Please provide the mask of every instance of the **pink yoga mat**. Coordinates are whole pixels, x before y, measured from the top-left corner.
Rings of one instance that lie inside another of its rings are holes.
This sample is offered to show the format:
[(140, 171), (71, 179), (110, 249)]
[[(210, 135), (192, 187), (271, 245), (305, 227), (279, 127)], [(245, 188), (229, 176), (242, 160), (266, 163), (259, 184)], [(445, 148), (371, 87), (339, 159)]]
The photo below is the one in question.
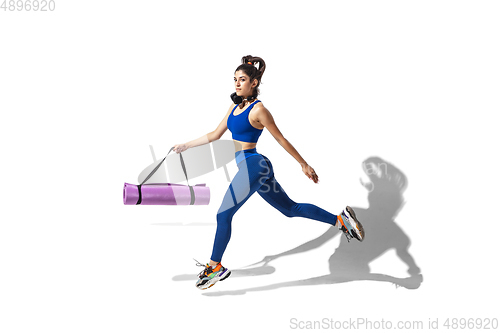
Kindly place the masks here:
[(125, 183), (123, 193), (123, 200), (125, 205), (202, 205), (208, 205), (210, 200), (210, 189), (204, 184), (196, 184), (195, 186), (191, 186), (179, 184), (166, 183), (158, 184), (150, 184), (136, 185)]
[[(210, 200), (210, 189), (204, 184), (198, 184), (194, 186), (170, 183), (154, 183), (146, 184), (146, 182), (158, 169), (165, 160), (168, 155), (175, 147), (172, 147), (165, 158), (159, 163), (139, 185), (135, 185), (127, 183), (124, 184), (123, 195), (123, 200), (125, 205), (208, 205)], [(188, 177), (182, 155), (180, 152), (180, 161), (187, 181)]]

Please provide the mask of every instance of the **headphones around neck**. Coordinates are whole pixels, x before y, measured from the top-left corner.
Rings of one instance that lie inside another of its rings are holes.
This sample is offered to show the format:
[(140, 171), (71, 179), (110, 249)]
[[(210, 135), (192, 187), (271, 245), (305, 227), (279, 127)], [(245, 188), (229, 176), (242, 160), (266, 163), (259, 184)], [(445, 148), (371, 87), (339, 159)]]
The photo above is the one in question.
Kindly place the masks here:
[[(243, 102), (243, 98), (242, 97), (237, 95), (236, 92), (233, 92), (230, 97), (231, 97), (232, 101), (236, 104), (239, 104)], [(256, 100), (256, 98), (253, 99)]]
[(239, 104), (243, 102), (243, 98), (241, 96), (237, 96), (236, 92), (233, 92), (230, 97), (231, 97), (232, 101), (236, 104)]

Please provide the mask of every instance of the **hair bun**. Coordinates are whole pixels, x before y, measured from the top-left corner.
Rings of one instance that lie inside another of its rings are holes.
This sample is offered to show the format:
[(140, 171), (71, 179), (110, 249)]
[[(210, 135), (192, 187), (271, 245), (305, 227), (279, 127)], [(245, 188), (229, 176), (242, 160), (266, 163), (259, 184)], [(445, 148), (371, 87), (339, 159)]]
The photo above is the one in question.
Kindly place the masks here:
[(252, 64), (253, 66), (253, 62), (252, 60), (254, 57), (250, 55), (248, 55), (242, 58), (242, 63), (245, 64)]

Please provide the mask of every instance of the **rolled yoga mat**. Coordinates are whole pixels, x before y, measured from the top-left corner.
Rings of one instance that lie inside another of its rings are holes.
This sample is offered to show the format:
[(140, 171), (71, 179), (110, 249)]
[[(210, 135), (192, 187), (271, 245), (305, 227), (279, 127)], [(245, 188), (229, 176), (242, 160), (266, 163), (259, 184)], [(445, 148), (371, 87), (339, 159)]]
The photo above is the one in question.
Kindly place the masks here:
[(190, 186), (186, 185), (169, 183), (136, 185), (125, 183), (123, 193), (123, 200), (125, 205), (204, 205), (208, 205), (210, 200), (210, 189), (204, 184), (198, 184), (194, 186)]
[[(165, 160), (168, 155), (175, 147), (172, 147), (165, 158), (159, 163), (139, 185), (135, 185), (127, 183), (124, 184), (123, 199), (125, 205), (208, 205), (210, 200), (210, 191), (206, 184), (198, 184), (194, 186), (178, 184), (170, 183), (158, 183), (144, 184), (158, 169)], [(188, 177), (181, 152), (179, 153), (182, 167), (187, 181)]]

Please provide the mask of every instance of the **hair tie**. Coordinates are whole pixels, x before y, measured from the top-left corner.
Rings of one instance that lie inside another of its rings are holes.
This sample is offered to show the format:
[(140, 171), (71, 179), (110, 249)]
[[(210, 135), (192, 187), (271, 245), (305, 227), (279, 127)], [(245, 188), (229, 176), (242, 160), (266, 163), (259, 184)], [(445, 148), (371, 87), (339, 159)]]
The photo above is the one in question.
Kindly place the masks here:
[(248, 64), (253, 65), (252, 62), (248, 62)]

